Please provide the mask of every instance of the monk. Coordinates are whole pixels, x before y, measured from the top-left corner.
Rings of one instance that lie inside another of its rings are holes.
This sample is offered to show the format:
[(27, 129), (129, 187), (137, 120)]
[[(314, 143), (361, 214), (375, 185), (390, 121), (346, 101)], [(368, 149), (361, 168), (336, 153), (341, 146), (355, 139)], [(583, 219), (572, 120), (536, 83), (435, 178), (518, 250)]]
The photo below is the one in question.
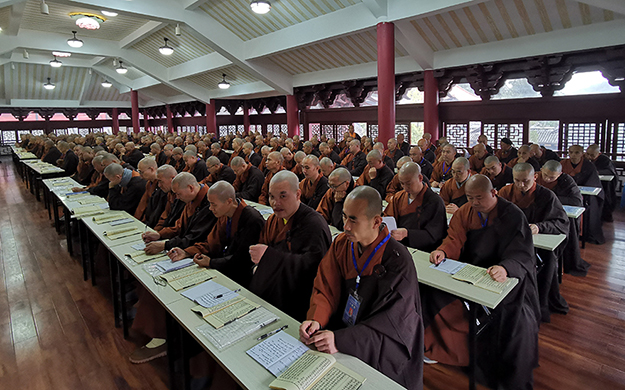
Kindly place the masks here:
[(304, 158), (308, 155), (303, 151), (297, 151), (294, 155), (293, 159), (294, 159), (295, 163), (294, 167), (290, 170), (291, 172), (295, 173), (298, 178), (301, 182), (305, 177), (303, 171), (303, 165), (302, 165)]
[(559, 156), (554, 152), (538, 144), (532, 144), (530, 147), (530, 152), (531, 156), (537, 160), (541, 167), (548, 161), (553, 160), (560, 161)]
[(487, 176), (491, 181), (495, 189), (499, 190), (504, 187), (504, 186), (513, 182), (512, 169), (508, 165), (502, 164), (496, 156), (488, 156), (484, 161), (484, 167), (481, 172), (481, 174)]
[(178, 261), (186, 258), (193, 257), (195, 263), (201, 266), (218, 270), (244, 287), (248, 286), (252, 276), (252, 263), (249, 252), (249, 247), (258, 243), (260, 233), (265, 221), (259, 212), (246, 204), (244, 200), (237, 198), (234, 187), (230, 183), (223, 181), (219, 181), (209, 188), (207, 195), (211, 210), (217, 220), (215, 225), (205, 239), (185, 249), (177, 247), (171, 249), (168, 254), (173, 261)]
[(210, 148), (211, 150), (211, 155), (218, 158), (221, 163), (225, 165), (228, 165), (230, 161), (230, 155), (223, 150), (220, 143), (218, 142), (214, 142), (216, 143), (212, 143)]
[(243, 199), (254, 202), (258, 202), (261, 191), (265, 178), (261, 171), (251, 163), (246, 162), (243, 158), (235, 157), (231, 163), (231, 168), (236, 174), (236, 178), (233, 184), (235, 189), (237, 198)]
[(182, 172), (188, 172), (194, 175), (197, 181), (200, 182), (209, 175), (209, 172), (206, 165), (205, 161), (197, 156), (196, 152), (191, 150), (184, 152), (183, 157), (185, 162), (185, 166)]
[(404, 155), (404, 156), (408, 156), (411, 148), (411, 145), (407, 142), (405, 142), (405, 137), (403, 133), (401, 133), (397, 135), (397, 147), (401, 150)]
[[(536, 180), (537, 184), (541, 185), (553, 191), (563, 205), (581, 207), (583, 206), (583, 199), (579, 188), (572, 177), (562, 172), (562, 166), (558, 161), (550, 160), (544, 164)], [(582, 259), (579, 246), (580, 224), (578, 219), (569, 218), (569, 226), (568, 239), (561, 255), (563, 258), (563, 272), (576, 276), (586, 276), (590, 264)]]
[(92, 148), (88, 146), (77, 146), (80, 150), (79, 162), (77, 170), (73, 177), (76, 181), (83, 185), (87, 185), (91, 182), (91, 178), (95, 171), (93, 166), (92, 161), (94, 157), (94, 152)]
[(328, 158), (336, 164), (340, 164), (341, 160), (338, 154), (331, 148), (330, 148), (326, 142), (322, 142), (319, 146), (319, 150), (321, 154), (320, 158), (321, 160), (324, 156)]
[[(345, 231), (336, 238), (321, 262), (315, 279), (306, 320), (300, 327), (300, 338), (305, 344), (313, 346), (319, 351), (332, 354), (339, 351), (359, 358), (408, 389), (423, 389), (423, 328), (417, 275), (411, 255), (405, 247), (392, 238), (381, 217), (382, 199), (375, 189), (365, 186), (357, 188), (347, 196), (343, 213), (345, 221)], [(348, 314), (350, 293), (361, 301), (357, 309)]]
[[(584, 158), (584, 149), (579, 145), (574, 145), (569, 148), (569, 158), (561, 161), (562, 167), (562, 171), (573, 177), (578, 186), (602, 188), (602, 184), (595, 166), (592, 162)], [(605, 243), (605, 238), (602, 229), (602, 223), (601, 219), (605, 194), (603, 190), (596, 196), (586, 195), (587, 201), (585, 217), (589, 219), (587, 225), (589, 228), (587, 234), (588, 242), (599, 245)]]
[(62, 154), (56, 162), (58, 166), (64, 170), (66, 174), (70, 175), (70, 176), (76, 173), (79, 161), (78, 157), (71, 149), (68, 143), (64, 141), (62, 141), (57, 144), (58, 149)]
[(423, 183), (423, 176), (418, 164), (411, 162), (407, 162), (400, 169), (398, 176), (402, 189), (392, 198), (384, 212), (384, 216), (395, 217), (398, 229), (390, 232), (393, 238), (409, 247), (429, 252), (439, 246), (447, 233), (447, 224), (445, 206), (442, 199)]
[(511, 169), (518, 163), (528, 163), (532, 165), (536, 172), (540, 169), (540, 165), (538, 161), (531, 155), (530, 148), (528, 145), (522, 145), (518, 150), (518, 156), (507, 163), (507, 164)]
[[(402, 186), (399, 179), (399, 175), (400, 174), (396, 173), (393, 178), (386, 188), (385, 199), (387, 203), (390, 203), (395, 194), (402, 190)], [(399, 170), (405, 163), (413, 161), (409, 156), (404, 156), (397, 161), (397, 169)]]
[[(547, 234), (563, 234), (567, 235), (569, 231), (568, 218), (560, 202), (553, 192), (535, 183), (536, 176), (533, 167), (527, 163), (518, 163), (513, 169), (514, 183), (503, 188), (499, 193), (501, 197), (517, 205), (524, 213), (529, 223), (532, 234), (542, 233)], [(557, 259), (565, 245), (561, 244), (555, 251), (536, 249), (538, 255), (542, 261), (542, 266), (537, 275), (537, 279), (542, 321), (549, 322), (551, 313), (567, 314), (568, 310), (568, 303), (560, 296), (557, 274)]]
[(265, 205), (269, 205), (269, 185), (274, 175), (280, 171), (284, 169), (282, 164), (283, 164), (284, 159), (282, 154), (278, 152), (271, 152), (268, 156), (266, 161), (266, 165), (268, 172), (265, 177), (264, 181), (259, 198), (258, 203)]
[(388, 149), (385, 153), (385, 155), (392, 159), (395, 164), (396, 164), (399, 159), (400, 158), (404, 156), (404, 154), (398, 147), (397, 141), (394, 138), (390, 138), (387, 142)]
[(345, 166), (349, 170), (352, 175), (357, 177), (362, 174), (367, 163), (365, 153), (361, 151), (360, 146), (360, 141), (355, 139), (349, 143), (349, 154), (342, 160), (341, 165)]
[(173, 166), (166, 164), (159, 167), (156, 172), (157, 182), (160, 190), (166, 194), (167, 199), (165, 207), (158, 220), (157, 224), (154, 228), (155, 231), (159, 232), (164, 228), (173, 227), (182, 214), (186, 203), (179, 199), (173, 190), (172, 185), (173, 180), (178, 174)]
[(485, 159), (490, 155), (487, 150), (485, 144), (479, 143), (473, 147), (473, 155), (469, 157), (470, 169), (474, 172), (481, 172), (484, 166)]
[(356, 186), (367, 185), (377, 190), (384, 199), (386, 195), (386, 188), (394, 177), (394, 173), (387, 165), (383, 163), (382, 155), (376, 148), (367, 154), (367, 165), (362, 173), (356, 182)]
[(245, 155), (245, 160), (250, 163), (256, 167), (257, 167), (261, 164), (262, 158), (260, 154), (255, 152), (253, 144), (251, 142), (247, 142), (243, 144), (243, 152)]
[(424, 139), (420, 139), (417, 144), (418, 147), (422, 150), (423, 156), (424, 158), (432, 164), (434, 164), (436, 160), (436, 156), (434, 152), (432, 150), (428, 149), (428, 144), (426, 140)]
[(471, 174), (469, 160), (463, 157), (457, 157), (452, 164), (452, 179), (446, 181), (441, 188), (440, 192), (440, 196), (444, 202), (446, 207), (446, 212), (449, 214), (453, 214), (463, 205), (468, 202), (465, 192), (465, 185)]
[(318, 205), (317, 210), (329, 224), (335, 227), (339, 230), (343, 230), (343, 226), (342, 211), (345, 198), (353, 189), (355, 185), (352, 177), (349, 171), (345, 168), (338, 168), (331, 172), (328, 178), (328, 184), (329, 188)]
[(172, 153), (170, 165), (174, 166), (179, 173), (182, 172), (185, 166), (185, 162), (183, 157), (183, 153), (184, 153), (183, 149), (179, 147), (174, 147), (172, 151)]
[(412, 161), (418, 164), (421, 168), (422, 175), (423, 175), (425, 180), (429, 181), (431, 177), (433, 171), (433, 167), (431, 163), (423, 155), (421, 147), (415, 146), (410, 149), (409, 155)]
[(123, 161), (129, 164), (136, 169), (140, 160), (144, 158), (144, 154), (140, 150), (136, 148), (135, 142), (128, 142), (124, 145), (125, 153), (123, 156)]
[(599, 175), (604, 175), (613, 176), (612, 181), (601, 181), (605, 195), (605, 199), (602, 211), (602, 220), (608, 222), (613, 222), (613, 216), (612, 214), (617, 204), (617, 197), (616, 192), (619, 182), (619, 177), (616, 171), (614, 164), (611, 159), (600, 151), (599, 145), (593, 144), (588, 147), (586, 153), (586, 158), (592, 162), (595, 166)]
[[(493, 320), (477, 340), (479, 350), (488, 350), (492, 353), (478, 356), (477, 364), (491, 388), (514, 389), (531, 389), (533, 385), (533, 369), (538, 366), (538, 334), (540, 315), (536, 282), (536, 264), (530, 227), (524, 214), (518, 207), (498, 196), (487, 176), (477, 174), (468, 179), (465, 190), (469, 202), (461, 207), (451, 220), (447, 236), (440, 247), (430, 254), (430, 263), (439, 264), (446, 258), (455, 259), (486, 268), (491, 278), (499, 282), (505, 282), (508, 277), (518, 278), (518, 284), (493, 311)], [(421, 288), (425, 332), (425, 355), (446, 364), (467, 365), (469, 361), (467, 336), (469, 327), (467, 315), (462, 302), (453, 295), (431, 288)]]
[(153, 229), (157, 224), (161, 215), (165, 209), (167, 201), (167, 194), (158, 187), (157, 174), (157, 163), (155, 159), (147, 157), (138, 162), (138, 171), (141, 177), (146, 182), (144, 193), (135, 212), (134, 217), (143, 222)]
[[(377, 142), (372, 146), (372, 150), (376, 148), (382, 155), (384, 164), (387, 165), (394, 173), (394, 171), (396, 167), (396, 162), (390, 157), (387, 154), (385, 150), (384, 145), (382, 142)], [(364, 154), (368, 154), (371, 150), (366, 152)], [(366, 166), (365, 169), (365, 173), (367, 169), (367, 167)]]
[(327, 224), (321, 215), (300, 201), (301, 193), (296, 175), (289, 171), (281, 171), (272, 176), (269, 189), (269, 200), (274, 213), (270, 216), (261, 233), (259, 244), (249, 247), (252, 262), (257, 265), (249, 287), (251, 291), (299, 321), (305, 320), (310, 294), (318, 265), (331, 244), (331, 235)]
[(322, 173), (319, 164), (319, 159), (314, 155), (312, 154), (305, 157), (302, 163), (303, 171), (305, 179), (301, 181), (299, 185), (301, 192), (301, 202), (314, 209), (317, 209), (318, 205), (328, 189), (328, 180)]
[(185, 249), (206, 237), (217, 220), (209, 208), (210, 205), (207, 199), (208, 186), (199, 184), (193, 175), (187, 172), (182, 172), (175, 177), (172, 182), (172, 190), (176, 193), (177, 197), (185, 203), (185, 206), (180, 217), (172, 227), (166, 227), (157, 232), (146, 232), (141, 236), (146, 244), (145, 250), (146, 254), (154, 254), (177, 247)]
[(441, 188), (445, 181), (449, 180), (452, 176), (451, 170), (451, 166), (456, 157), (457, 150), (452, 144), (447, 144), (441, 148), (441, 156), (439, 160), (434, 164), (433, 169), (432, 176), (430, 180), (431, 186), (435, 188)]
[(210, 156), (206, 163), (206, 167), (208, 171), (209, 175), (199, 182), (203, 184), (211, 185), (216, 182), (221, 180), (226, 181), (232, 184), (236, 178), (236, 175), (232, 169), (228, 166), (224, 164), (215, 156)]
[(496, 152), (495, 154), (502, 163), (505, 164), (517, 157), (517, 149), (512, 146), (512, 141), (508, 138), (501, 138), (501, 149)]
[(243, 150), (243, 146), (244, 142), (242, 139), (237, 137), (232, 140), (232, 146), (233, 152), (230, 156), (228, 163), (224, 163), (225, 167), (229, 165), (233, 158), (238, 156), (244, 158), (245, 158), (245, 154)]
[(109, 181), (108, 186), (109, 190), (107, 199), (111, 210), (122, 210), (127, 212), (133, 216), (145, 191), (146, 184), (145, 180), (141, 178), (139, 173), (123, 167), (115, 162), (105, 167), (104, 174)]

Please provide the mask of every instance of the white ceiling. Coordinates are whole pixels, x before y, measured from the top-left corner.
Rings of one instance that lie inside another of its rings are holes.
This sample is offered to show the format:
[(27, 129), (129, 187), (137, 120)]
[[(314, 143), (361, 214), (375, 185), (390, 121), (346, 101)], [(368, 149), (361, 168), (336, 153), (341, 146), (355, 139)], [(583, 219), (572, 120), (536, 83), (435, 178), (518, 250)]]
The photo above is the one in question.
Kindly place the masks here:
[[(394, 21), (396, 34), (396, 72), (400, 73), (615, 45), (625, 44), (625, 0), (615, 0), (415, 0), (273, 0), (270, 14), (257, 15), (250, 11), (248, 0), (48, 0), (50, 15), (40, 14), (40, 0), (0, 0), (0, 106), (118, 106), (129, 106), (129, 90), (138, 90), (141, 105), (148, 106), (194, 100), (207, 101), (217, 98), (251, 97), (289, 94), (298, 86), (375, 76), (377, 51), (375, 27), (378, 22)], [(117, 17), (107, 17), (98, 31), (79, 30), (68, 14), (72, 12), (88, 12), (101, 15), (101, 9), (119, 12)], [(72, 52), (72, 57), (61, 59), (63, 67), (53, 70), (49, 65), (52, 50)], [(85, 43), (82, 48), (74, 49), (65, 44), (74, 29)], [(157, 52), (166, 36), (175, 53), (167, 57)], [(116, 74), (113, 59), (121, 59), (129, 70), (126, 75)], [(217, 89), (223, 73), (232, 86), (227, 90)], [(52, 93), (42, 88), (48, 77), (58, 86)], [(106, 78), (114, 87), (105, 90), (100, 84)], [(180, 25), (182, 36), (175, 36), (175, 25)]]

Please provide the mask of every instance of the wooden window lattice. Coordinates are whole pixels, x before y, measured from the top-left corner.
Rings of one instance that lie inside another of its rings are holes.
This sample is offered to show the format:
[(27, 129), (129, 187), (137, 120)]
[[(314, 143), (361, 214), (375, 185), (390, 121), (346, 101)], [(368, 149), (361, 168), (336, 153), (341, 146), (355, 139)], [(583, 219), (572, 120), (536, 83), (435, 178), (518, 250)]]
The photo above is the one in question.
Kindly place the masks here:
[(9, 131), (2, 131), (2, 144), (7, 145), (12, 144), (16, 142), (16, 133), (13, 129)]
[(395, 137), (396, 139), (399, 134), (403, 134), (406, 142), (410, 143), (410, 125), (408, 124), (396, 124), (395, 127)]
[(311, 139), (314, 135), (317, 135), (319, 138), (321, 131), (321, 125), (318, 123), (310, 123), (309, 126), (309, 135)]
[(367, 135), (373, 140), (377, 137), (378, 137), (378, 125), (376, 124), (369, 124), (368, 127)]
[(564, 123), (563, 126), (564, 133), (562, 149), (564, 151), (568, 150), (569, 147), (573, 145), (580, 145), (585, 149), (590, 145), (595, 143), (597, 139), (597, 123)]
[(447, 141), (456, 147), (467, 147), (468, 137), (468, 123), (463, 123), (449, 124), (445, 124)]

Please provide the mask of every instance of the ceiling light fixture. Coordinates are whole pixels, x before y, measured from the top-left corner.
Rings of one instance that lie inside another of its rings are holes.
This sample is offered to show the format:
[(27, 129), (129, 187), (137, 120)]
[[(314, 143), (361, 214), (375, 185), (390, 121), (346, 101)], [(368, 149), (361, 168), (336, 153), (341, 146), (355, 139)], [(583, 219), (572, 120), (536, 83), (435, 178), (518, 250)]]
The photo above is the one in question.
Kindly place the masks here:
[(106, 16), (111, 17), (113, 17), (118, 16), (118, 13), (111, 11), (102, 10), (101, 13)]
[(230, 87), (230, 83), (226, 81), (226, 74), (222, 74), (222, 81), (218, 83), (218, 87), (221, 89), (227, 89)]
[(62, 66), (62, 62), (57, 59), (55, 55), (54, 58), (54, 59), (49, 62), (52, 67), (57, 68), (58, 68)]
[(25, 59), (29, 59), (29, 54), (27, 50), (25, 48), (23, 51), (23, 58)]
[(107, 80), (105, 80), (105, 81), (101, 83), (101, 86), (105, 88), (109, 88), (112, 87), (113, 84)]
[(76, 25), (81, 28), (89, 30), (95, 30), (100, 28), (100, 24), (107, 20), (103, 17), (95, 14), (80, 12), (73, 12), (68, 15), (72, 18), (76, 20)]
[(71, 56), (71, 53), (68, 52), (54, 51), (52, 52), (53, 56), (61, 58), (66, 58)]
[(271, 4), (269, 1), (263, 0), (255, 0), (250, 3), (250, 6), (253, 12), (259, 14), (264, 14), (268, 13), (271, 9)]
[(119, 66), (115, 69), (118, 74), (126, 74), (128, 70), (128, 69), (123, 66), (123, 61), (120, 60), (119, 62)]
[(81, 40), (76, 38), (76, 35), (77, 31), (72, 31), (73, 35), (73, 38), (68, 39), (67, 42), (69, 46), (75, 48), (79, 48), (83, 46), (84, 42)]
[(177, 36), (181, 36), (181, 31), (180, 24), (177, 24), (175, 28), (175, 35)]
[(45, 0), (42, 0), (41, 6), (40, 7), (40, 11), (42, 14), (49, 15), (49, 8), (47, 4), (46, 5)]
[(51, 83), (49, 76), (47, 79), (47, 83), (43, 84), (43, 87), (47, 90), (51, 90), (55, 89), (55, 84)]
[(164, 55), (169, 55), (173, 54), (174, 50), (171, 46), (168, 45), (168, 41), (169, 39), (165, 37), (164, 39), (165, 45), (159, 48), (159, 52)]

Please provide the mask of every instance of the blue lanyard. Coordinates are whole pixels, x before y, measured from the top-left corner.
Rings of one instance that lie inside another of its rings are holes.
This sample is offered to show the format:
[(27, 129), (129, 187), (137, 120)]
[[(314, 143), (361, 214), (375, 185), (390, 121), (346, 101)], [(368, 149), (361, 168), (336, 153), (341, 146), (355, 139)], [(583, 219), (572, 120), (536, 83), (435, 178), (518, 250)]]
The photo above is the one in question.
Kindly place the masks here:
[(445, 168), (445, 163), (443, 160), (442, 171), (442, 172), (444, 176), (447, 175), (447, 171), (448, 173), (451, 168), (451, 164), (447, 169), (446, 171)]
[(488, 217), (485, 219), (483, 219), (482, 213), (478, 212), (478, 215), (480, 219), (481, 227), (484, 228), (487, 226), (488, 222)]
[(231, 218), (227, 218), (226, 232), (227, 240), (229, 240), (231, 236), (231, 230), (232, 220)]
[(423, 156), (422, 159), (419, 163), (419, 164), (423, 164), (423, 162), (425, 159)]
[(351, 244), (352, 258), (355, 269), (358, 273), (358, 275), (356, 278), (356, 285), (355, 290), (357, 291), (359, 287), (360, 279), (362, 274), (367, 267), (371, 260), (379, 249), (390, 239), (391, 235), (390, 232), (375, 248), (366, 261), (364, 265), (362, 270), (358, 270), (357, 262), (355, 257), (354, 248), (354, 243), (352, 242)]

